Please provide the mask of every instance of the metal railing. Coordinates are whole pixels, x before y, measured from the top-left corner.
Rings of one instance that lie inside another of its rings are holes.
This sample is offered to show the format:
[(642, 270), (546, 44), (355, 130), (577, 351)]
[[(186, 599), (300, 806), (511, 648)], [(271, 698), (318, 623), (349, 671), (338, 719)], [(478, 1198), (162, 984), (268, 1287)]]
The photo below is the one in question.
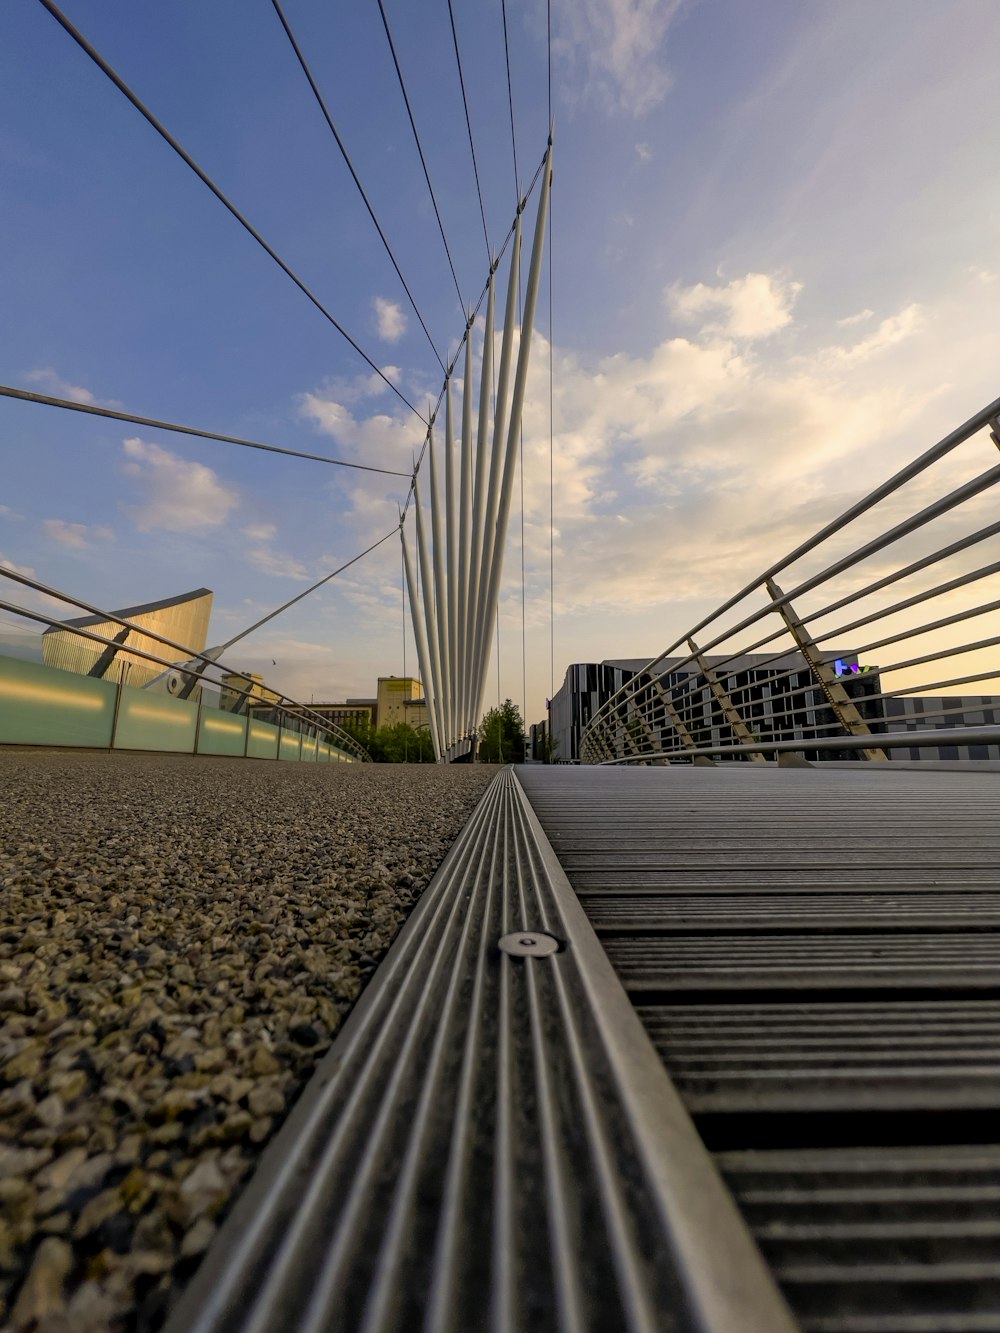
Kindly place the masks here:
[[(225, 679), (235, 677), (247, 680), (246, 672), (226, 664), (219, 656), (197, 651), (145, 626), (55, 589), (19, 571), (0, 567), (0, 574), (8, 580), (116, 626), (126, 633), (106, 634), (95, 628), (69, 623), (49, 613), (0, 599), (0, 610), (31, 623), (74, 635), (82, 644), (81, 660), (90, 649), (95, 667), (106, 656), (109, 665), (113, 654), (121, 659), (120, 669), (114, 676), (122, 684), (134, 684), (139, 688), (156, 689), (160, 684), (164, 692), (184, 698), (193, 697), (240, 716), (256, 715), (259, 707), (267, 707), (281, 727), (307, 737), (325, 741), (361, 762), (372, 762), (369, 752), (351, 735), (318, 711), (268, 686), (265, 695), (255, 694), (253, 683), (242, 689)], [(133, 637), (162, 646), (163, 651), (156, 651), (129, 641)], [(153, 669), (142, 671), (147, 662)], [(82, 669), (74, 660), (74, 670)]]
[(881, 759), (907, 751), (947, 758), (1000, 758), (1000, 699), (989, 694), (1000, 677), (1000, 520), (996, 519), (995, 489), (1000, 481), (1000, 404), (997, 399), (761, 574), (638, 670), (587, 719), (581, 738), (582, 763), (609, 763), (687, 760), (710, 756), (757, 761), (784, 751), (806, 752), (807, 757)]

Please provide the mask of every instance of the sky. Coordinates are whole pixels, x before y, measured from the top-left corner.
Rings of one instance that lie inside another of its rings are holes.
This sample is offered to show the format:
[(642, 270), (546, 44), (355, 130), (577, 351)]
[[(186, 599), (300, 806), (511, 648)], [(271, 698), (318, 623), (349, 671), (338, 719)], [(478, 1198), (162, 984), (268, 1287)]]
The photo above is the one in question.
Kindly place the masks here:
[[(524, 420), (523, 504), (515, 491), (501, 600), (499, 659), (486, 698), (511, 697), (536, 722), (570, 662), (653, 655), (783, 552), (1000, 393), (1000, 140), (995, 93), (1000, 7), (984, 0), (845, 0), (826, 6), (772, 0), (552, 0), (553, 238), (538, 312)], [(9, 0), (0, 10), (0, 378), (7, 385), (407, 472), (426, 429), (157, 136), (36, 0)], [(0, 562), (110, 610), (206, 586), (216, 593), (210, 642), (222, 642), (395, 528), (407, 478), (356, 472), (0, 399)], [(268, 0), (174, 0), (168, 5), (65, 0), (64, 11), (401, 391), (425, 413), (443, 376)], [(465, 324), (376, 5), (282, 4), (434, 340), (449, 361)], [(373, 695), (376, 676), (416, 671), (395, 538), (234, 649), (232, 663), (301, 700)], [(384, 0), (464, 302), (479, 299), (489, 264), (445, 0), (419, 5)], [(500, 248), (517, 202), (500, 0), (454, 4), (490, 248)], [(518, 178), (523, 189), (545, 152), (548, 125), (546, 11), (540, 0), (507, 0)], [(0, 611), (0, 650), (17, 640), (17, 616)], [(553, 585), (550, 623), (550, 355)]]

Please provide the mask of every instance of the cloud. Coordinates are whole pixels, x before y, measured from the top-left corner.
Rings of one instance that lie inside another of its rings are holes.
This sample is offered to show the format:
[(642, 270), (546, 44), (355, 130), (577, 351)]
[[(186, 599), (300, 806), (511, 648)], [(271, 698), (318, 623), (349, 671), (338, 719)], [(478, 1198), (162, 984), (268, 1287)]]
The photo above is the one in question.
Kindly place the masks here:
[(125, 507), (140, 531), (164, 530), (178, 532), (193, 532), (220, 526), (239, 504), (239, 495), (235, 488), (225, 485), (213, 470), (202, 464), (185, 460), (159, 445), (132, 438), (122, 442), (126, 461), (122, 466), (123, 473), (132, 480), (143, 498), (143, 504)]
[(663, 51), (668, 29), (682, 7), (683, 0), (576, 0), (561, 10), (560, 30), (553, 42), (554, 55), (566, 69), (568, 88), (598, 101), (606, 110), (641, 117), (661, 102), (671, 87), (671, 77), (663, 62)]
[(51, 396), (64, 398), (81, 404), (114, 408), (121, 408), (122, 404), (114, 400), (101, 400), (85, 387), (66, 381), (51, 367), (45, 367), (26, 372), (22, 377), (24, 382), (37, 385)]
[(277, 528), (275, 524), (271, 523), (262, 523), (247, 526), (242, 529), (243, 534), (252, 540), (261, 541), (267, 541), (273, 539), (277, 533)]
[(640, 164), (644, 165), (650, 161), (653, 155), (652, 150), (648, 143), (640, 142), (635, 144), (635, 154)]
[(707, 316), (710, 322), (703, 325), (703, 331), (717, 332), (733, 338), (753, 339), (767, 337), (792, 323), (791, 309), (802, 287), (801, 283), (783, 280), (777, 274), (749, 273), (723, 286), (711, 286), (700, 282), (687, 288), (674, 283), (665, 293), (668, 307), (675, 318), (688, 323), (695, 323)]
[(298, 561), (289, 555), (263, 546), (250, 549), (247, 553), (247, 558), (252, 565), (267, 575), (303, 581), (308, 581), (311, 576), (308, 570)]
[(384, 340), (390, 342), (396, 342), (403, 336), (407, 327), (407, 318), (400, 305), (376, 295), (373, 302), (376, 318), (377, 330), (380, 337)]
[(925, 325), (924, 313), (920, 304), (912, 303), (896, 314), (881, 321), (876, 331), (852, 347), (830, 349), (830, 356), (842, 362), (860, 362), (918, 333)]
[(44, 535), (49, 539), (72, 549), (87, 549), (95, 540), (109, 541), (114, 539), (114, 532), (110, 527), (69, 522), (59, 519), (45, 519), (42, 525)]
[[(71, 617), (77, 613), (77, 609), (60, 599), (19, 584), (14, 590), (16, 594), (11, 600), (18, 602), (27, 608), (43, 612), (52, 611), (62, 618)], [(37, 579), (36, 571), (32, 566), (20, 565), (0, 553), (0, 571), (5, 569), (31, 579)], [(0, 577), (0, 587), (6, 591), (13, 588), (13, 582)]]
[(19, 521), (23, 519), (23, 515), (15, 511), (6, 505), (0, 503), (0, 517), (6, 518), (13, 521)]
[(835, 320), (837, 327), (849, 327), (869, 320), (874, 317), (874, 312), (871, 308), (866, 308), (855, 314)]

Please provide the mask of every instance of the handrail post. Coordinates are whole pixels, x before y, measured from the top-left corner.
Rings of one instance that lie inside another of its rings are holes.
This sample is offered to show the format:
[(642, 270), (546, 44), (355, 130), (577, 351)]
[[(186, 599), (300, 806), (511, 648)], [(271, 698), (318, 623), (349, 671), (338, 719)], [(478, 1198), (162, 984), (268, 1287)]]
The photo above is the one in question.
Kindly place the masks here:
[[(776, 582), (768, 577), (765, 586), (795, 643), (805, 659), (838, 720), (848, 734), (857, 736), (872, 734), (871, 730), (837, 676)], [(881, 748), (873, 747), (860, 751), (866, 760), (887, 760), (887, 755)]]
[[(722, 712), (734, 733), (742, 744), (752, 745), (757, 739), (747, 726), (728, 693), (705, 657), (692, 638), (688, 638), (687, 642), (693, 657)], [(751, 751), (747, 757), (753, 762), (766, 763), (764, 755)]]

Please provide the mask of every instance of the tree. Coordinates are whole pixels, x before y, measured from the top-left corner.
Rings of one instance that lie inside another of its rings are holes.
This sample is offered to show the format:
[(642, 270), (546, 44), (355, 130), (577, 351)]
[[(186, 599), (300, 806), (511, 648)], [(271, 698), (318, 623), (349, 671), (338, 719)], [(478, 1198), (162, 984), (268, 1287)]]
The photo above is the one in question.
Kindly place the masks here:
[(497, 763), (522, 762), (524, 757), (525, 736), (523, 722), (517, 706), (508, 698), (499, 708), (488, 709), (480, 724), (478, 757), (482, 762)]
[(558, 749), (559, 742), (547, 729), (536, 742), (534, 758), (548, 765), (553, 763)]
[(423, 763), (434, 762), (433, 744), (429, 731), (425, 728), (416, 730), (406, 723), (399, 723), (374, 729), (364, 723), (346, 722), (341, 727), (365, 748), (375, 763)]

